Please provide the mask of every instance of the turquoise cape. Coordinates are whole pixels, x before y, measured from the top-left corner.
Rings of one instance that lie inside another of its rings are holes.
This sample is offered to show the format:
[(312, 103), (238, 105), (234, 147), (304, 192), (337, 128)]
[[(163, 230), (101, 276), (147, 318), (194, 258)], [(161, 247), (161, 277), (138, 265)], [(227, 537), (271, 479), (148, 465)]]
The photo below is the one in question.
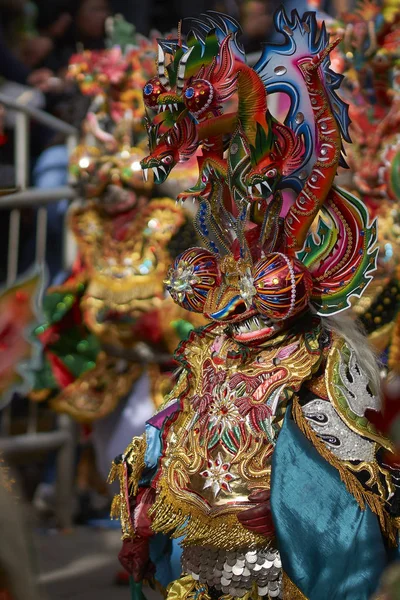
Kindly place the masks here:
[(271, 501), (273, 518), (284, 571), (308, 600), (369, 600), (376, 589), (383, 571), (389, 562), (389, 554), (376, 515), (368, 508), (361, 510), (356, 500), (347, 490), (336, 469), (323, 459), (311, 443), (302, 433), (294, 422), (290, 409), (288, 409), (282, 429), (279, 435), (272, 462)]

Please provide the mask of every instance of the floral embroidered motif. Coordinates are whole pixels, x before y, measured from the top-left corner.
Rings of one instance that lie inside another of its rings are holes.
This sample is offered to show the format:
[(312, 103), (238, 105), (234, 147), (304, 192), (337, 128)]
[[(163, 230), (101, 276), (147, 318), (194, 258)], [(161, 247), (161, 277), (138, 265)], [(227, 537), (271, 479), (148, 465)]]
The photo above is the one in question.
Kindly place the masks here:
[(229, 473), (230, 463), (224, 462), (221, 453), (219, 452), (215, 460), (210, 459), (208, 462), (208, 469), (199, 474), (206, 479), (203, 489), (211, 488), (216, 498), (221, 490), (231, 493), (232, 491), (229, 483), (237, 477)]

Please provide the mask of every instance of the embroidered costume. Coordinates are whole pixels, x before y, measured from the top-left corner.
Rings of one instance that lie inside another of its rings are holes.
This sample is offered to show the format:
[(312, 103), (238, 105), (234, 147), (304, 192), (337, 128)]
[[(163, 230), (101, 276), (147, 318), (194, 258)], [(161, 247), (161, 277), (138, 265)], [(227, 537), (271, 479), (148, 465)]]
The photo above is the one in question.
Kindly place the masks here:
[[(163, 283), (170, 261), (192, 242), (195, 232), (189, 215), (169, 197), (151, 198), (153, 178), (143, 181), (140, 161), (144, 156), (145, 131), (142, 124), (144, 110), (141, 89), (154, 70), (156, 42), (134, 35), (129, 24), (115, 18), (111, 48), (97, 52), (84, 52), (71, 58), (70, 77), (77, 81), (83, 93), (94, 98), (84, 122), (82, 140), (71, 156), (71, 170), (85, 198), (82, 204), (72, 206), (69, 212), (69, 227), (77, 246), (77, 257), (71, 274), (62, 284), (51, 287), (44, 299), (45, 322), (35, 329), (43, 348), (43, 368), (36, 373), (34, 399), (50, 398), (51, 406), (57, 411), (67, 413), (80, 422), (93, 423), (97, 455), (105, 454), (103, 469), (105, 478), (121, 437), (128, 442), (135, 433), (139, 433), (170, 387), (170, 373), (175, 368), (172, 353), (180, 339), (184, 338), (192, 326), (187, 319), (188, 313), (177, 306), (165, 294)], [(119, 417), (114, 414), (110, 420), (106, 420), (117, 408)]]
[[(156, 182), (161, 183), (179, 162), (201, 148), (198, 182), (180, 195), (181, 200), (194, 196), (199, 201), (195, 224), (205, 248), (191, 247), (175, 259), (165, 282), (178, 305), (209, 318), (212, 323), (191, 333), (174, 354), (182, 367), (175, 386), (156, 415), (148, 421), (145, 436), (135, 438), (123, 454), (115, 459), (111, 476), (120, 479), (120, 493), (114, 498), (113, 513), (121, 518), (124, 543), (119, 557), (137, 582), (154, 575), (160, 580), (172, 579), (167, 598), (210, 598), (369, 599), (388, 560), (387, 548), (397, 545), (397, 490), (391, 467), (382, 460), (391, 445), (365, 417), (366, 410), (379, 411), (378, 391), (373, 378), (374, 366), (363, 360), (362, 346), (366, 342), (351, 322), (334, 316), (350, 307), (350, 297), (360, 296), (371, 280), (377, 257), (377, 231), (360, 199), (332, 185), (339, 164), (344, 165), (342, 139), (348, 139), (347, 107), (336, 93), (342, 78), (330, 69), (329, 54), (338, 41), (329, 42), (324, 26), (319, 27), (313, 13), (286, 15), (282, 8), (275, 15), (276, 30), (285, 38), (281, 45), (266, 44), (255, 68), (247, 66), (238, 39), (240, 28), (232, 18), (213, 12), (194, 20), (186, 40), (159, 40), (158, 75), (143, 87), (147, 109), (150, 155), (141, 162), (144, 169), (156, 169)], [(180, 540), (182, 573), (165, 573), (156, 552), (167, 539)], [(287, 93), (291, 103), (283, 124), (268, 112), (267, 93)]]

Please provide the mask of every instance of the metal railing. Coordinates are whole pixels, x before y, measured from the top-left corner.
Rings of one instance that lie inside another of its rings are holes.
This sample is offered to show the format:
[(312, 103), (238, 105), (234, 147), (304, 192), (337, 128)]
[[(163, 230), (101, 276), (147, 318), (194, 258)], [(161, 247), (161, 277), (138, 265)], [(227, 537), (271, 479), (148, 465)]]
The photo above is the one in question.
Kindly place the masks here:
[[(14, 133), (14, 150), (15, 182), (17, 191), (0, 197), (0, 219), (2, 210), (10, 210), (7, 261), (6, 289), (16, 282), (18, 275), (18, 263), (20, 242), (21, 210), (36, 207), (36, 245), (33, 263), (41, 266), (45, 264), (47, 228), (47, 205), (65, 199), (72, 200), (77, 197), (75, 190), (69, 186), (43, 190), (28, 187), (29, 173), (29, 125), (31, 119), (67, 136), (67, 145), (70, 151), (76, 144), (78, 132), (75, 128), (44, 112), (21, 104), (0, 93), (0, 101), (7, 109), (16, 113)], [(22, 455), (28, 455), (35, 452), (44, 453), (56, 452), (56, 517), (59, 527), (68, 528), (72, 523), (73, 486), (75, 451), (75, 428), (70, 418), (65, 415), (57, 415), (55, 429), (48, 431), (39, 431), (38, 407), (36, 403), (27, 401), (27, 424), (25, 433), (12, 434), (13, 418), (13, 402), (11, 401), (1, 412), (0, 451), (11, 463)]]

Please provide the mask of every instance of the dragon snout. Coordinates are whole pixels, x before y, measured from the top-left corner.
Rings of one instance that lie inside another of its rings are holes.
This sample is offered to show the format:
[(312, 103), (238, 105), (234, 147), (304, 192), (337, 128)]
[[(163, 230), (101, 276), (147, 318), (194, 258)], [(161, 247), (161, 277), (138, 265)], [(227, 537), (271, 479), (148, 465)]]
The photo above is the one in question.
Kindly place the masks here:
[(149, 156), (141, 161), (141, 165), (146, 182), (148, 179), (148, 173), (150, 169), (153, 174), (155, 184), (160, 184), (164, 182), (167, 178), (171, 170), (175, 163), (163, 164), (161, 160), (157, 158)]
[(273, 191), (273, 186), (272, 181), (268, 180), (266, 176), (262, 173), (258, 172), (252, 172), (247, 179), (247, 187), (248, 195), (251, 196), (257, 195), (258, 196), (263, 196), (271, 194)]

